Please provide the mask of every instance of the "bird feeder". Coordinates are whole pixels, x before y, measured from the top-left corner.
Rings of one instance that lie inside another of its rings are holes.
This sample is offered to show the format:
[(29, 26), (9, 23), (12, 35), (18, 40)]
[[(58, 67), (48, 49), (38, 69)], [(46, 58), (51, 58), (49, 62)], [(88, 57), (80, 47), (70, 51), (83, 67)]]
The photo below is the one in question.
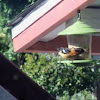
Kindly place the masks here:
[(88, 25), (83, 22), (78, 18), (78, 19), (74, 24), (70, 26), (66, 29), (60, 33), (58, 34), (61, 35), (66, 35), (67, 37), (68, 48), (80, 48), (84, 49), (84, 53), (80, 54), (77, 59), (76, 57), (68, 59), (64, 61), (60, 61), (63, 63), (66, 63), (71, 64), (71, 63), (75, 64), (79, 64), (79, 65), (83, 63), (83, 65), (84, 65), (91, 62), (92, 61), (91, 56), (91, 50), (92, 46), (91, 48), (92, 40), (92, 35), (100, 32), (97, 31), (97, 30)]

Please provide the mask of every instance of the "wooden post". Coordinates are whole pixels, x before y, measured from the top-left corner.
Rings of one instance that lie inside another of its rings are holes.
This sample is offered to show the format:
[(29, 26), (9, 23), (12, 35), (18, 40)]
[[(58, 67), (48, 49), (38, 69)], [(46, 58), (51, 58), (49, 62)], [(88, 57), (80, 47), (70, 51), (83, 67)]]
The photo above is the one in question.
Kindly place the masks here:
[(100, 100), (100, 79), (97, 83), (97, 100)]
[(0, 53), (0, 85), (4, 88), (19, 100), (54, 100), (56, 99), (47, 92), (43, 89), (37, 84), (32, 80), (17, 67), (11, 62)]

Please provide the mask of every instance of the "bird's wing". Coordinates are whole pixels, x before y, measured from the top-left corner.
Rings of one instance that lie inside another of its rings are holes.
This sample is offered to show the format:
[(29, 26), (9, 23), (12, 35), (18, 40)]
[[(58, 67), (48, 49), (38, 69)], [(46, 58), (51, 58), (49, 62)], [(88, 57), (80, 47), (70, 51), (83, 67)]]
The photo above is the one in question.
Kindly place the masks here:
[(67, 54), (71, 52), (71, 49), (62, 47), (57, 49), (58, 51), (62, 51), (62, 53)]
[(64, 48), (65, 52), (67, 53), (71, 52), (71, 49), (69, 48)]

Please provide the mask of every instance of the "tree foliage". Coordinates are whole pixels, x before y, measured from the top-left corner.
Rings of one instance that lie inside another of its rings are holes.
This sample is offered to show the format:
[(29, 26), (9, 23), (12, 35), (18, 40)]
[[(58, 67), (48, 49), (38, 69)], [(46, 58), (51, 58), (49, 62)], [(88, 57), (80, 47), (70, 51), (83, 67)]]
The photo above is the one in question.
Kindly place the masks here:
[(11, 36), (11, 28), (6, 26), (7, 24), (8, 23), (12, 21), (16, 16), (16, 15), (24, 10), (26, 6), (30, 4), (35, 2), (37, 0), (0, 0), (0, 52), (1, 52), (6, 56), (17, 65), (19, 66), (21, 66), (19, 65), (24, 63), (24, 54), (15, 53), (13, 49), (13, 46)]
[(95, 67), (91, 68), (92, 67), (72, 67), (68, 66), (65, 64), (57, 63), (58, 61), (57, 57), (53, 55), (43, 54), (26, 54), (26, 62), (25, 62), (23, 67), (20, 68), (29, 76), (50, 93), (56, 97), (58, 96), (62, 96), (67, 94), (67, 95), (71, 96), (85, 89), (90, 91), (94, 92), (95, 79), (98, 80), (96, 79), (97, 75), (99, 80), (100, 76), (100, 72), (99, 71), (95, 73)]

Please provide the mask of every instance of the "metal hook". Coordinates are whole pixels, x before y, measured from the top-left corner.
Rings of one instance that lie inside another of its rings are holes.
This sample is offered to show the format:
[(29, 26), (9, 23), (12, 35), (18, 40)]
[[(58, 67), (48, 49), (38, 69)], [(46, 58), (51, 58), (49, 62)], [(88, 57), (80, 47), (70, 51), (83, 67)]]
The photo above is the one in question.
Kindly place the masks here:
[(81, 14), (79, 9), (78, 11), (78, 19), (82, 20), (81, 19)]

